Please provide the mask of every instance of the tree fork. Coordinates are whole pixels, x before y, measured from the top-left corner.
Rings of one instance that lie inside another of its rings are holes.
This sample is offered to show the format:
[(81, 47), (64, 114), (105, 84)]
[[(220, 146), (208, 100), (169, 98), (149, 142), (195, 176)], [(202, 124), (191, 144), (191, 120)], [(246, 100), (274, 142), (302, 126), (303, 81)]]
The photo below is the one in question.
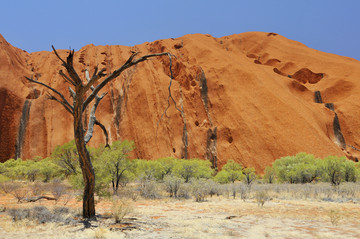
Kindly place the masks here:
[[(152, 57), (165, 56), (169, 57), (171, 73), (169, 87), (168, 107), (165, 110), (164, 114), (169, 107), (170, 98), (175, 103), (175, 107), (178, 111), (183, 112), (177, 108), (176, 103), (171, 94), (171, 83), (173, 78), (172, 69), (172, 56), (169, 52), (151, 54), (135, 59), (137, 52), (133, 52), (125, 63), (100, 82), (99, 81), (105, 76), (104, 69), (98, 71), (98, 67), (95, 67), (93, 75), (90, 79), (89, 74), (86, 70), (86, 78), (87, 84), (84, 83), (74, 68), (73, 64), (74, 50), (70, 50), (68, 55), (66, 61), (62, 59), (53, 46), (52, 47), (54, 53), (62, 63), (62, 66), (67, 70), (67, 76), (63, 71), (59, 71), (60, 76), (67, 82), (74, 86), (75, 90), (69, 87), (70, 94), (73, 99), (73, 105), (70, 104), (63, 94), (48, 85), (33, 79), (25, 77), (30, 82), (41, 85), (47, 88), (57, 95), (59, 98), (49, 94), (49, 99), (55, 100), (59, 103), (73, 116), (74, 134), (75, 142), (79, 157), (79, 162), (82, 173), (85, 186), (84, 185), (83, 206), (83, 218), (91, 218), (95, 217), (95, 202), (94, 198), (95, 188), (95, 173), (86, 145), (91, 138), (94, 125), (95, 124), (99, 125), (103, 131), (106, 138), (106, 144), (108, 147), (108, 135), (104, 126), (95, 118), (95, 113), (100, 100), (106, 95), (98, 96), (98, 93), (110, 82), (116, 78), (125, 70)], [(94, 99), (96, 99), (91, 111), (89, 122), (88, 132), (85, 134), (83, 122), (83, 112)], [(93, 92), (85, 99), (84, 97), (89, 89)], [(96, 87), (94, 85), (99, 82)]]

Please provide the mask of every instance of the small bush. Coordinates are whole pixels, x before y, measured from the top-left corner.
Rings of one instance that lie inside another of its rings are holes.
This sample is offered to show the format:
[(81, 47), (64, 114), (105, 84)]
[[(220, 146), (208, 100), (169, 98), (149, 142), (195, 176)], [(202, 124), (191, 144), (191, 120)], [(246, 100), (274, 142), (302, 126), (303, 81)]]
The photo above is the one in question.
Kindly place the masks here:
[(331, 223), (335, 226), (339, 224), (342, 219), (342, 215), (341, 215), (340, 211), (336, 210), (330, 210), (328, 213), (329, 218)]
[(161, 198), (161, 196), (159, 192), (159, 187), (158, 183), (154, 180), (150, 180), (146, 179), (144, 181), (143, 179), (139, 186), (140, 195), (145, 198), (150, 199), (156, 199)]
[(44, 223), (54, 221), (55, 217), (55, 214), (54, 214), (47, 208), (43, 206), (35, 206), (31, 211), (31, 215), (30, 213), (31, 218), (36, 220), (39, 223)]
[(10, 208), (12, 209), (8, 209), (7, 212), (11, 217), (13, 221), (17, 221), (22, 220), (28, 218), (30, 218), (30, 209), (24, 208), (26, 209), (16, 208)]
[(122, 200), (115, 200), (113, 201), (112, 212), (112, 216), (114, 217), (115, 223), (120, 223), (126, 215), (132, 211), (132, 207), (131, 207), (129, 202)]
[(177, 194), (177, 198), (180, 199), (189, 199), (191, 198), (190, 194), (191, 190), (191, 185), (188, 183), (183, 183), (179, 189)]
[(176, 176), (171, 175), (167, 175), (164, 177), (164, 181), (165, 189), (169, 194), (170, 197), (174, 197), (177, 198), (177, 194), (181, 186), (181, 184), (185, 181), (181, 178)]
[(242, 184), (240, 184), (239, 187), (239, 191), (241, 199), (244, 201), (249, 197), (249, 189), (246, 185)]
[(55, 180), (51, 183), (50, 188), (51, 194), (52, 194), (56, 201), (58, 201), (66, 192), (68, 188), (58, 180)]
[(13, 182), (4, 182), (0, 184), (1, 189), (5, 194), (12, 193), (15, 189), (19, 187), (19, 185)]
[(137, 201), (137, 199), (138, 199), (140, 195), (139, 196), (139, 191), (132, 187), (122, 187), (120, 193), (119, 191), (119, 196), (124, 198), (128, 198), (134, 200), (132, 201)]
[(343, 197), (344, 198), (355, 198), (358, 192), (359, 192), (359, 188), (356, 183), (348, 182), (348, 183), (341, 185), (341, 186), (338, 191), (339, 196)]
[(210, 191), (209, 188), (207, 186), (207, 180), (203, 179), (197, 179), (199, 180), (194, 180), (191, 182), (192, 194), (195, 198), (196, 202), (201, 202), (205, 201), (207, 194), (208, 196)]
[(19, 186), (21, 185), (15, 184), (14, 188), (11, 193), (18, 201), (19, 204), (28, 194), (28, 191), (23, 187)]
[(262, 191), (258, 191), (255, 193), (255, 197), (258, 205), (259, 206), (263, 207), (264, 203), (269, 200), (269, 198), (268, 193), (264, 190), (260, 190)]
[(56, 214), (65, 215), (70, 213), (70, 212), (69, 208), (65, 207), (57, 207), (55, 208), (54, 208), (53, 212)]
[(13, 221), (17, 221), (26, 219), (35, 221), (39, 223), (58, 222), (63, 222), (67, 223), (71, 221), (71, 217), (67, 217), (69, 216), (69, 209), (63, 207), (59, 208), (55, 208), (52, 212), (47, 208), (43, 206), (36, 206), (30, 209), (28, 208), (20, 209), (22, 208), (12, 208), (7, 210), (7, 212), (11, 217)]
[(32, 196), (39, 196), (43, 194), (46, 189), (45, 185), (40, 182), (36, 182), (32, 184), (31, 188), (31, 192)]
[(219, 184), (214, 181), (210, 179), (209, 178), (207, 186), (209, 187), (209, 193), (210, 197), (214, 196), (215, 195), (219, 196), (221, 193), (221, 188)]
[(219, 190), (220, 190), (222, 195), (229, 199), (230, 198), (231, 186), (232, 185), (226, 184), (220, 184), (219, 186)]

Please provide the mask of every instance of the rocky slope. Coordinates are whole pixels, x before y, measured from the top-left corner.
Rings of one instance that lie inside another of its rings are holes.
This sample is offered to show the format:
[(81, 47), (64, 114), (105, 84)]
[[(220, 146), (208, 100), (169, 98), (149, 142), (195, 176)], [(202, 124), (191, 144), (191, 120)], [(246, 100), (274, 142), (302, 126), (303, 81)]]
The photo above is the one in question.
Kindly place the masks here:
[[(194, 34), (175, 39), (161, 40), (132, 47), (120, 46), (85, 46), (75, 53), (75, 68), (83, 77), (85, 68), (89, 69), (91, 75), (95, 66), (105, 67), (108, 73), (119, 67), (130, 55), (133, 49), (145, 54), (167, 51), (177, 56), (173, 63), (174, 79), (171, 90), (178, 107), (184, 110), (183, 117), (172, 104), (165, 116), (159, 121), (167, 105), (169, 77), (169, 63), (166, 57), (150, 60), (126, 71), (105, 89), (109, 93), (101, 102), (96, 116), (108, 129), (111, 141), (128, 139), (135, 141), (136, 147), (133, 157), (148, 159), (171, 156), (180, 158), (186, 155), (211, 160), (214, 165), (222, 166), (228, 159), (233, 159), (249, 167), (254, 167), (260, 172), (277, 158), (302, 152), (312, 153), (319, 157), (330, 155), (344, 155), (353, 160), (358, 160), (360, 128), (359, 94), (360, 61), (311, 49), (302, 44), (273, 33), (251, 32), (218, 38), (207, 35)], [(2, 162), (12, 157), (31, 158), (38, 155), (44, 157), (48, 156), (56, 146), (72, 139), (73, 134), (71, 117), (60, 105), (47, 99), (47, 89), (24, 80), (23, 76), (33, 77), (56, 88), (68, 97), (67, 85), (58, 74), (61, 64), (52, 52), (36, 52), (30, 54), (12, 46), (0, 34), (0, 158)], [(104, 143), (104, 135), (97, 127), (90, 145), (97, 146)], [(58, 50), (66, 58), (67, 50)], [(187, 126), (184, 132), (184, 120)]]

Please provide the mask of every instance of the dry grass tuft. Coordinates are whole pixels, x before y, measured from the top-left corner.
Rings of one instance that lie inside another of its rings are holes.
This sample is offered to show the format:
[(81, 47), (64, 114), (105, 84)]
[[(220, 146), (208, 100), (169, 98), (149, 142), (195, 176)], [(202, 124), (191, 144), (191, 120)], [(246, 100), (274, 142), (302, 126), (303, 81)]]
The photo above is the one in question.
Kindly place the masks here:
[(342, 215), (340, 211), (339, 210), (335, 210), (333, 209), (328, 212), (328, 216), (332, 225), (337, 226), (340, 222), (342, 219)]
[(114, 216), (115, 222), (116, 223), (120, 223), (126, 215), (128, 215), (131, 211), (132, 213), (133, 208), (130, 203), (129, 201), (116, 199), (116, 200), (113, 201), (113, 204), (111, 209), (112, 213), (113, 218)]

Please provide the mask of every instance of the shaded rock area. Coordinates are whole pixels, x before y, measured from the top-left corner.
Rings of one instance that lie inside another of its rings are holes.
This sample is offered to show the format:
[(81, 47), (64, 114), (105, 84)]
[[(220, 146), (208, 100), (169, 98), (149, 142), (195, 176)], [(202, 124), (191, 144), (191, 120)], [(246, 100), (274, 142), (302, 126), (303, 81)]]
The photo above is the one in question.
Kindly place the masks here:
[(216, 150), (217, 140), (217, 127), (216, 127), (212, 130), (213, 129), (208, 129), (207, 136), (206, 149), (206, 153), (205, 158), (211, 162), (212, 166), (212, 168), (217, 169), (218, 167), (217, 148)]
[(338, 143), (342, 149), (346, 149), (346, 145), (344, 137), (341, 130), (339, 119), (337, 114), (336, 112), (334, 118), (333, 122), (333, 126), (335, 137)]
[(315, 101), (315, 103), (323, 103), (320, 91), (315, 91), (314, 95)]
[[(338, 115), (335, 110), (335, 108), (334, 103), (325, 103), (324, 106), (334, 113), (334, 117), (332, 125), (333, 125), (333, 131), (335, 139), (335, 143), (345, 152), (347, 158), (352, 160), (356, 162), (358, 162), (358, 152), (360, 152), (360, 149), (359, 149), (352, 145), (346, 143), (343, 132), (342, 132)], [(314, 99), (315, 103), (323, 103), (322, 101), (321, 92), (319, 91), (315, 91), (314, 94)], [(355, 154), (353, 153), (356, 152)]]
[(20, 115), (23, 99), (20, 98), (6, 89), (4, 88), (0, 88), (0, 143), (1, 141), (0, 148), (0, 162), (4, 162), (7, 159), (14, 157), (15, 147), (16, 144), (19, 121), (20, 117), (17, 117)]
[(319, 82), (324, 76), (324, 74), (322, 73), (315, 73), (310, 70), (311, 69), (305, 68), (303, 68), (299, 70), (292, 75), (291, 78), (295, 79), (302, 83), (307, 83), (314, 84)]
[[(159, 123), (161, 116), (166, 108), (170, 73), (168, 58), (163, 57), (141, 63), (135, 68), (128, 69), (100, 93), (109, 92), (98, 107), (97, 118), (109, 132), (110, 143), (115, 140), (134, 140), (136, 148), (131, 158), (155, 159), (162, 157), (191, 158), (203, 158), (211, 161), (214, 168), (221, 168), (230, 158), (246, 167), (254, 167), (260, 173), (277, 158), (302, 152), (310, 153), (320, 157), (334, 155), (358, 158), (360, 152), (350, 147), (343, 148), (338, 145), (351, 145), (356, 149), (360, 148), (360, 110), (360, 95), (359, 90), (360, 62), (349, 58), (325, 53), (311, 49), (300, 43), (274, 33), (250, 32), (217, 38), (207, 35), (195, 34), (173, 39), (166, 39), (134, 46), (102, 46), (86, 45), (75, 53), (74, 67), (84, 80), (85, 69), (93, 73), (95, 66), (104, 67), (108, 75), (124, 63), (133, 50), (144, 54), (167, 51), (175, 55), (173, 63), (174, 78), (171, 89), (176, 104), (183, 112), (176, 111), (173, 102)], [(0, 34), (0, 161), (18, 157), (29, 159), (38, 155), (45, 157), (51, 154), (55, 147), (71, 140), (73, 136), (71, 116), (55, 102), (47, 100), (47, 90), (23, 80), (23, 76), (33, 77), (57, 89), (70, 99), (67, 86), (58, 73), (62, 65), (52, 52), (35, 52), (30, 54), (10, 45)], [(105, 140), (100, 128), (95, 130), (90, 146), (104, 145)], [(319, 104), (314, 103), (314, 91), (322, 92), (316, 99)], [(58, 50), (60, 56), (66, 57), (68, 50)], [(336, 134), (341, 134), (344, 140), (334, 140)], [(338, 119), (334, 119), (335, 111)]]
[(19, 125), (18, 130), (17, 138), (15, 148), (16, 148), (15, 153), (15, 159), (23, 157), (22, 156), (22, 151), (25, 138), (26, 128), (28, 124), (29, 117), (31, 104), (31, 101), (27, 100), (25, 100), (22, 110), (22, 112)]

